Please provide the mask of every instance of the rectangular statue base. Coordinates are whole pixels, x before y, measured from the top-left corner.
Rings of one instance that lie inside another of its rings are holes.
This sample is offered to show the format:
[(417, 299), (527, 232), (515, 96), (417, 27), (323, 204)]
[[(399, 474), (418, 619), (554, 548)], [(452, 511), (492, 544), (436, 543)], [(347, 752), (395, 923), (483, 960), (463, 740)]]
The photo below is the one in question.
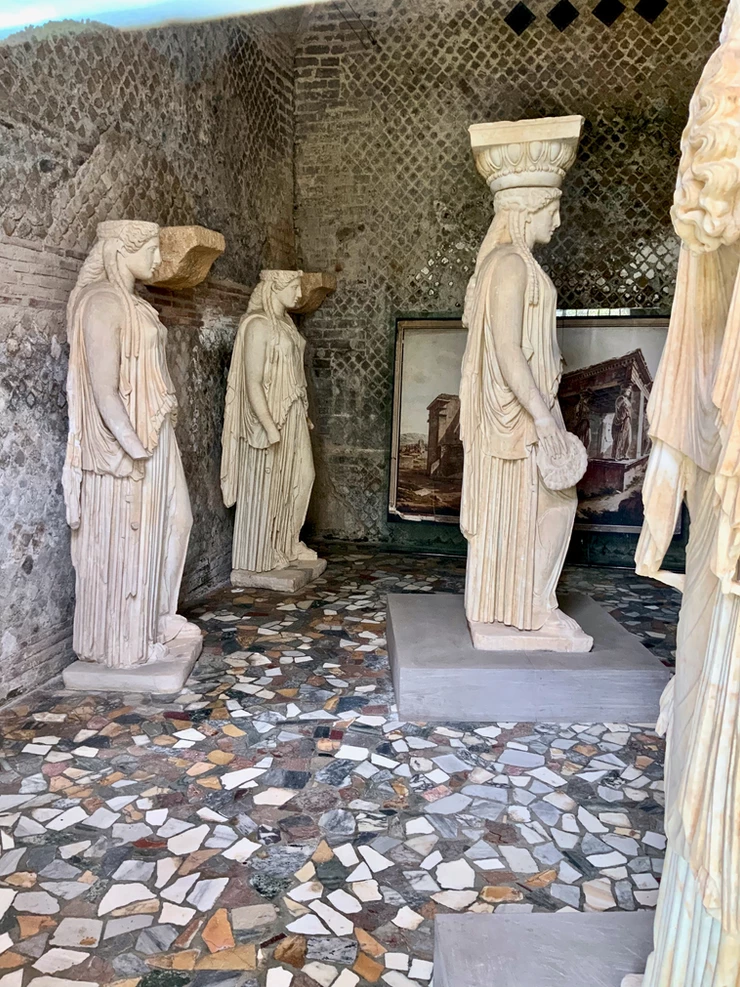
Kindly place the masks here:
[(327, 564), (326, 560), (319, 559), (315, 561), (297, 562), (285, 569), (276, 569), (264, 572), (256, 572), (234, 569), (231, 574), (231, 580), (232, 586), (242, 588), (255, 588), (271, 590), (288, 594), (295, 593), (316, 579), (325, 571)]
[(624, 976), (643, 973), (652, 947), (653, 911), (639, 911), (630, 913), (536, 913), (523, 915), (503, 914), (438, 916), (435, 921), (434, 987), (590, 987), (619, 987)]
[(198, 628), (191, 624), (174, 640), (168, 644), (168, 656), (162, 660), (126, 668), (114, 668), (91, 662), (76, 661), (64, 669), (62, 674), (65, 688), (76, 691), (138, 692), (148, 694), (175, 694), (181, 691), (202, 650), (203, 640)]
[(579, 594), (561, 597), (561, 607), (595, 640), (591, 653), (480, 651), (473, 646), (465, 614), (462, 594), (390, 594), (388, 598), (388, 648), (400, 718), (415, 721), (490, 722), (509, 721), (656, 723), (660, 696), (671, 675), (666, 667), (637, 639), (589, 597)]
[(523, 631), (500, 623), (486, 623), (474, 621), (468, 621), (472, 643), (477, 650), (500, 651), (545, 651), (567, 653), (587, 653), (593, 648), (593, 639), (578, 628), (564, 630), (560, 633), (554, 633), (547, 629)]

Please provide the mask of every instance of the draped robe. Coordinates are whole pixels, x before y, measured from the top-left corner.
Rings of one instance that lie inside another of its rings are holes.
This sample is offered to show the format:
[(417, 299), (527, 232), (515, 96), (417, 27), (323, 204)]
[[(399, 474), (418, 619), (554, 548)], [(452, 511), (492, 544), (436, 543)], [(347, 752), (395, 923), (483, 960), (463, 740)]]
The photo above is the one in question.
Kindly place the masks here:
[[(500, 622), (524, 630), (539, 629), (556, 606), (555, 590), (566, 554), (577, 503), (575, 489), (551, 492), (540, 479), (534, 454), (537, 440), (534, 422), (507, 383), (496, 353), (494, 298), (500, 260), (514, 252), (527, 263), (517, 246), (501, 245), (491, 250), (479, 265), (466, 304), (465, 321), (469, 331), (463, 366), (461, 389), (461, 435), (465, 452), (461, 515), (461, 527), (469, 545), (466, 585), (466, 611), (469, 621)], [(555, 420), (564, 427), (557, 396), (563, 365), (556, 337), (556, 290), (546, 273), (536, 264), (527, 264), (529, 283), (522, 302), (522, 350), (538, 389)], [(536, 302), (531, 301), (533, 277), (536, 281)]]
[(664, 693), (662, 721), (667, 728), (666, 819), (668, 850), (655, 923), (655, 950), (648, 963), (643, 987), (739, 987), (740, 975), (740, 599), (736, 573), (740, 547), (740, 297), (737, 249), (725, 246), (709, 253), (693, 253), (682, 247), (677, 288), (668, 340), (648, 409), (652, 447), (644, 489), (645, 523), (638, 547), (637, 568), (641, 574), (657, 576), (684, 497), (691, 517), (683, 600), (679, 619), (675, 676)]
[(244, 316), (238, 331), (229, 374), (222, 444), (222, 490), (226, 506), (237, 505), (232, 556), (232, 569), (261, 572), (284, 568), (308, 553), (299, 538), (305, 519), (315, 476), (308, 424), (307, 388), (304, 365), (305, 342), (288, 316), (277, 321), (266, 346), (262, 382), (269, 413), (280, 433), (280, 442), (270, 446), (264, 429), (249, 402), (246, 375), (246, 340), (253, 320), (265, 316), (257, 312)]
[[(76, 577), (76, 598), (73, 645), (79, 659), (115, 667), (130, 667), (164, 655), (158, 628), (160, 617), (175, 613), (188, 536), (192, 522), (187, 488), (173, 425), (178, 407), (165, 359), (166, 330), (151, 305), (103, 280), (82, 288), (72, 307), (69, 326), (70, 356), (67, 385), (69, 428), (63, 483)], [(125, 316), (120, 331), (119, 395), (138, 437), (152, 458), (135, 462), (124, 451), (104, 421), (95, 401), (83, 327), (92, 303), (106, 298), (114, 300)]]

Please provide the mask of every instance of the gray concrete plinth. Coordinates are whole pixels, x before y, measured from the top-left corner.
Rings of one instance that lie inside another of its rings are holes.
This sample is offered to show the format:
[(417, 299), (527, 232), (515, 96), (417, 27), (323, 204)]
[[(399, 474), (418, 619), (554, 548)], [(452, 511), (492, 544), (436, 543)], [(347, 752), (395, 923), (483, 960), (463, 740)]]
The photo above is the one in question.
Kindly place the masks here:
[(653, 911), (638, 911), (630, 913), (592, 913), (453, 915), (438, 916), (435, 921), (434, 987), (587, 987), (619, 987), (625, 975), (643, 973), (652, 947)]
[(327, 564), (326, 560), (319, 559), (314, 561), (297, 562), (284, 569), (276, 569), (259, 573), (246, 570), (232, 570), (231, 577), (232, 586), (242, 588), (257, 588), (271, 590), (288, 594), (296, 593), (305, 586), (316, 579), (325, 571)]
[(461, 594), (391, 594), (388, 598), (388, 646), (399, 713), (403, 719), (425, 721), (491, 722), (503, 721), (600, 722), (656, 723), (660, 696), (671, 675), (656, 656), (589, 597), (579, 594), (560, 597), (560, 605), (595, 641), (590, 653), (478, 651), (472, 644)]
[(167, 646), (168, 652), (164, 659), (128, 668), (112, 668), (90, 662), (77, 661), (66, 667), (62, 673), (65, 688), (76, 691), (126, 691), (150, 694), (178, 694), (183, 687), (202, 650), (202, 635), (196, 625), (190, 624)]

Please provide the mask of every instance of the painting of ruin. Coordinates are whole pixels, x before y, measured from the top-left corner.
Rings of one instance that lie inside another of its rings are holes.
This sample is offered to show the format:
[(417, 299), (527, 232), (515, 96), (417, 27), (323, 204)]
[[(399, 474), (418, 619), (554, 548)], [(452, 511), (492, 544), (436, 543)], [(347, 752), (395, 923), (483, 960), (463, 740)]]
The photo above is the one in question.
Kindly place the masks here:
[[(565, 363), (559, 398), (568, 429), (579, 437), (588, 451), (589, 467), (578, 488), (579, 505), (575, 528), (581, 530), (639, 532), (643, 521), (642, 488), (650, 446), (647, 430), (646, 407), (667, 335), (668, 319), (612, 317), (568, 317), (559, 320), (558, 339)], [(459, 385), (466, 333), (459, 320), (400, 320), (398, 326), (389, 512), (405, 519), (459, 524), (463, 453), (459, 433)]]
[(401, 320), (398, 325), (393, 432), (392, 466), (389, 511), (408, 520), (427, 520), (455, 524), (459, 523), (463, 457), (459, 431), (459, 387), (462, 361), (467, 335), (459, 320)]
[(668, 321), (663, 319), (563, 319), (559, 327), (559, 340), (565, 363), (559, 398), (567, 428), (580, 438), (587, 450), (589, 462), (587, 472), (578, 486), (579, 504), (575, 529), (632, 532), (639, 532), (643, 521), (642, 489), (650, 447), (646, 408), (666, 337)]

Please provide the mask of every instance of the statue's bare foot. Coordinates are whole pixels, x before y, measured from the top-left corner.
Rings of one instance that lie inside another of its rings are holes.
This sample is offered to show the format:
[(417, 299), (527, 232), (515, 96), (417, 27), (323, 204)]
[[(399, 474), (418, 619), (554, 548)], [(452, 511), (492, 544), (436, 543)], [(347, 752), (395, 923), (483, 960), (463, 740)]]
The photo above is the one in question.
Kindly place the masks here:
[(299, 548), (296, 557), (296, 561), (315, 561), (319, 558), (317, 552), (311, 549), (302, 542), (299, 542)]
[(556, 647), (555, 650), (561, 650), (579, 652), (589, 652), (593, 646), (593, 640), (580, 626), (577, 621), (565, 614), (561, 609), (557, 608), (550, 612), (543, 626), (538, 632), (545, 640), (563, 642), (562, 647)]
[(576, 634), (583, 634), (582, 630), (577, 622), (558, 608), (549, 613), (548, 617), (543, 626), (542, 631), (558, 636), (571, 637)]
[(150, 645), (148, 654), (147, 663), (153, 663), (165, 660), (169, 654), (167, 647), (162, 643), (156, 642)]
[(159, 643), (166, 644), (172, 641), (189, 628), (192, 628), (199, 633), (197, 626), (189, 622), (183, 616), (176, 614), (167, 614), (159, 617), (158, 627)]

